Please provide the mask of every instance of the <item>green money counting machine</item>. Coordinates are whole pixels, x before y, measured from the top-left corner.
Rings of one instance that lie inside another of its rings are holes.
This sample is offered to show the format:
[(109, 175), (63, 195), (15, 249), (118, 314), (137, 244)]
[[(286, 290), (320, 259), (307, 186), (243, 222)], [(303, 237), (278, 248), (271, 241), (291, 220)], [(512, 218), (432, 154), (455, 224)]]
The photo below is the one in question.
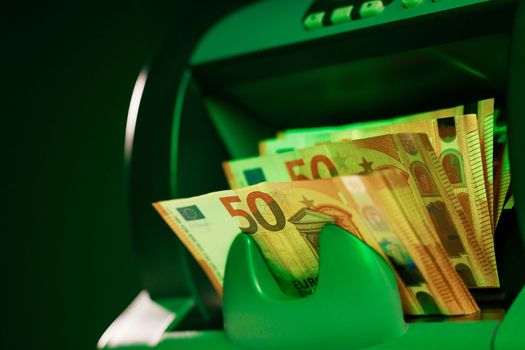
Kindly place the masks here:
[[(525, 184), (525, 155), (520, 145), (525, 129), (525, 2), (506, 0), (392, 0), (374, 1), (352, 0), (280, 0), (249, 3), (224, 15), (202, 15), (217, 19), (203, 30), (188, 33), (194, 42), (189, 55), (181, 55), (188, 47), (165, 48), (140, 72), (131, 101), (126, 134), (126, 156), (135, 247), (142, 271), (144, 290), (101, 336), (98, 348), (141, 349), (316, 349), (324, 346), (333, 349), (525, 349)], [(257, 155), (258, 141), (285, 129), (337, 125), (373, 120), (381, 116), (397, 116), (473, 102), (495, 96), (499, 122), (508, 124), (515, 208), (505, 210), (494, 238), (501, 288), (472, 291), (483, 313), (470, 317), (431, 317), (407, 319), (402, 314), (396, 283), (387, 265), (365, 244), (329, 225), (321, 233), (320, 276), (317, 291), (307, 298), (293, 299), (282, 295), (250, 237), (240, 235), (229, 250), (223, 296), (218, 295), (195, 260), (153, 210), (152, 201), (191, 196), (228, 188), (220, 166), (223, 160)], [(233, 8), (232, 4), (214, 4), (215, 8)]]

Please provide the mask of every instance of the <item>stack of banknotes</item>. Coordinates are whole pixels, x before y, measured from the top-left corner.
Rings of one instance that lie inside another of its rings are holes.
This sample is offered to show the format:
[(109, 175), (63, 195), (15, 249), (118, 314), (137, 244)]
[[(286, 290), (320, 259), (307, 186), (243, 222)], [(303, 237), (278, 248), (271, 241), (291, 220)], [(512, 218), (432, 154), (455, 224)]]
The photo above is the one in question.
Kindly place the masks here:
[[(441, 314), (448, 315), (464, 315), (480, 311), (468, 288), (493, 288), (499, 286), (493, 236), (505, 203), (510, 203), (510, 173), (504, 127), (495, 127), (496, 114), (493, 98), (466, 107), (462, 106), (379, 121), (321, 128), (288, 130), (260, 143), (260, 156), (224, 162), (223, 168), (231, 189), (191, 198), (176, 199), (154, 203), (156, 209), (201, 265), (220, 294), (228, 251), (234, 239), (240, 233), (252, 236), (266, 260), (269, 268), (285, 293), (304, 298), (314, 292), (318, 280), (320, 231), (325, 224), (335, 224), (359, 238), (384, 257), (396, 276), (405, 313), (411, 315)], [(342, 277), (352, 272), (342, 271)]]

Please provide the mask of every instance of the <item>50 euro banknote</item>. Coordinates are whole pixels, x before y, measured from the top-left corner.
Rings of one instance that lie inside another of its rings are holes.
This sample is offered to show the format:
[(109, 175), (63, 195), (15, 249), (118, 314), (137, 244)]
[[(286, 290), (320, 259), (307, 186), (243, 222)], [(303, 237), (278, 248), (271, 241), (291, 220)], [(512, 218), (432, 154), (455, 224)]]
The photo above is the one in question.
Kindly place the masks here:
[[(492, 200), (488, 194), (493, 195), (492, 162), (487, 162), (486, 152), (489, 152), (482, 145), (487, 146), (492, 151), (490, 142), (481, 137), (479, 130), (480, 120), (488, 121), (486, 114), (491, 113), (486, 111), (478, 118), (476, 114), (464, 114), (463, 106), (452, 108), (444, 109), (404, 118), (402, 123), (393, 123), (389, 125), (378, 127), (371, 125), (337, 132), (331, 135), (334, 141), (349, 139), (353, 140), (383, 135), (391, 133), (425, 133), (429, 138), (439, 160), (447, 175), (448, 179), (474, 230), (477, 239), (494, 271), (496, 270), (496, 265), (493, 234), (494, 230)], [(489, 129), (490, 123), (482, 123)]]
[[(474, 106), (460, 106), (389, 119), (357, 123), (340, 126), (289, 130), (279, 133), (277, 138), (262, 141), (259, 146), (261, 155), (279, 153), (309, 147), (323, 143), (377, 136), (395, 133), (418, 132), (427, 134), (446, 170), (450, 181), (473, 225), (476, 235), (494, 266), (495, 262), (492, 235), (495, 230), (494, 207), (493, 147), (494, 131), (494, 99), (479, 100)], [(473, 113), (468, 114), (466, 110)]]
[(314, 179), (345, 175), (367, 174), (388, 169), (396, 169), (406, 176), (408, 185), (414, 193), (413, 202), (421, 209), (422, 219), (430, 223), (427, 231), (440, 241), (457, 271), (469, 287), (497, 287), (499, 282), (496, 268), (486, 256), (464, 209), (458, 199), (443, 167), (436, 155), (426, 135), (406, 133), (379, 136), (351, 141), (325, 144), (288, 152), (225, 162), (223, 166), (231, 188), (237, 188), (254, 184), (263, 181), (290, 181)]
[[(156, 209), (199, 262), (220, 294), (228, 249), (238, 233), (251, 235), (260, 249), (270, 270), (283, 290), (289, 294), (301, 297), (310, 295), (317, 285), (319, 268), (319, 235), (323, 225), (334, 223), (364, 241), (383, 257), (392, 268), (398, 283), (405, 312), (412, 315), (432, 314), (461, 315), (476, 312), (478, 308), (448, 257), (441, 243), (434, 235), (428, 233), (428, 222), (422, 219), (421, 209), (415, 205), (414, 196), (404, 175), (394, 170), (365, 175), (335, 177), (331, 179), (278, 183), (265, 182), (252, 186), (185, 199), (179, 199), (154, 203)], [(341, 278), (350, 278), (352, 271), (341, 271)]]

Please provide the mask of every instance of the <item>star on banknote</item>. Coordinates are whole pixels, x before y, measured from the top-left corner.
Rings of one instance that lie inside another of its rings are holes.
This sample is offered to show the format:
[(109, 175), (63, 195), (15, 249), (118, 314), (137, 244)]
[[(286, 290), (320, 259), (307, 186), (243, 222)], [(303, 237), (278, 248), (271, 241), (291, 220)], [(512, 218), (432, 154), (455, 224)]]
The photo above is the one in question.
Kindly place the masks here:
[(359, 174), (368, 174), (372, 172), (373, 172), (372, 166), (373, 162), (371, 161), (367, 161), (366, 158), (362, 157), (362, 163), (357, 164), (362, 167), (364, 170)]
[(345, 163), (347, 159), (347, 157), (342, 157), (338, 151), (336, 155), (332, 158), (334, 162), (335, 162), (339, 169), (345, 170), (349, 169), (348, 168)]
[(313, 208), (314, 206), (314, 200), (307, 199), (305, 196), (302, 196), (303, 200), (299, 202), (303, 204), (304, 204), (306, 208)]

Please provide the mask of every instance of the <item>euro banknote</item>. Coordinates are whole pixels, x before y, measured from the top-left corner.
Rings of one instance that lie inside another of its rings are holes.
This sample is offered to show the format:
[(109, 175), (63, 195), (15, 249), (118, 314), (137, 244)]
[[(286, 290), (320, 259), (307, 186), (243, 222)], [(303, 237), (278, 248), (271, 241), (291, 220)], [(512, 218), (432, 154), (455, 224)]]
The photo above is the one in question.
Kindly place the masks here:
[[(216, 289), (221, 292), (227, 252), (233, 240), (239, 233), (251, 235), (260, 249), (273, 275), (285, 293), (301, 297), (310, 295), (316, 288), (319, 268), (319, 234), (322, 227), (329, 223), (334, 223), (362, 240), (383, 256), (394, 272), (399, 286), (405, 312), (409, 314), (441, 314), (452, 315), (469, 314), (479, 310), (447, 255), (443, 246), (436, 236), (428, 232), (429, 223), (422, 214), (405, 175), (395, 170), (326, 179), (279, 183), (264, 182), (252, 186), (212, 193), (197, 197), (159, 202), (153, 205), (160, 214), (199, 262), (212, 281)], [(341, 271), (341, 279), (351, 275), (351, 271)]]
[(496, 224), (497, 224), (501, 215), (506, 200), (509, 195), (509, 191), (511, 180), (511, 172), (508, 145), (506, 135), (506, 130), (505, 125), (497, 128), (495, 132), (494, 151), (495, 156), (494, 159), (494, 219)]
[(494, 228), (492, 211), (489, 207), (486, 182), (492, 181), (485, 175), (482, 149), (481, 147), (477, 116), (473, 114), (463, 115), (463, 106), (425, 113), (409, 118), (404, 118), (403, 123), (390, 124), (385, 127), (370, 126), (337, 132), (332, 135), (333, 140), (342, 140), (366, 138), (390, 133), (409, 132), (421, 132), (427, 134), (432, 145), (446, 173), (456, 195), (474, 229), (475, 235), (494, 271), (496, 270), (496, 261), (493, 237)]
[(467, 285), (471, 287), (494, 287), (499, 285), (497, 270), (486, 256), (477, 238), (463, 206), (460, 203), (449, 180), (426, 135), (405, 133), (405, 134), (386, 135), (346, 142), (330, 143), (289, 152), (225, 162), (223, 166), (230, 186), (235, 189), (265, 181), (290, 181), (316, 179), (345, 175), (367, 174), (388, 169), (397, 169), (407, 177), (408, 184), (415, 195), (415, 203), (425, 210), (421, 213), (430, 224), (428, 232), (441, 241), (449, 257)]

